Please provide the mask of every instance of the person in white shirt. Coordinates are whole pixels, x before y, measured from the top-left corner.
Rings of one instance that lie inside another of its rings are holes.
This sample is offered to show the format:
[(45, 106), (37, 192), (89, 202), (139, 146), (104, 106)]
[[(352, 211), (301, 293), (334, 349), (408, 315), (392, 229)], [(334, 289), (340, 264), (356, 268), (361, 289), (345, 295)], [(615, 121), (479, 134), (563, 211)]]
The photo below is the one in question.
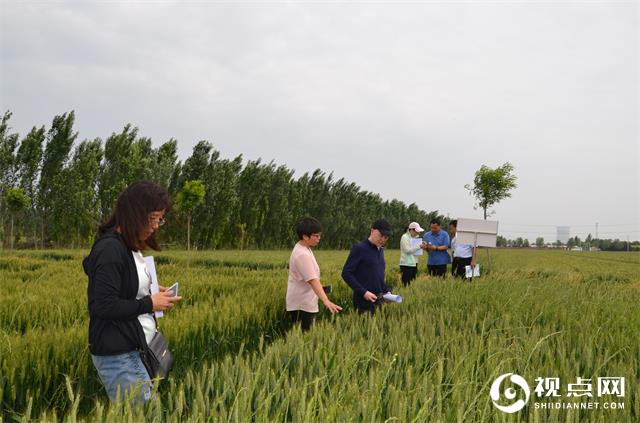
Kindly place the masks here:
[(286, 298), (286, 308), (295, 324), (299, 322), (303, 331), (309, 330), (318, 311), (318, 298), (322, 299), (323, 305), (333, 313), (339, 312), (343, 309), (329, 300), (320, 281), (320, 270), (313, 253), (312, 248), (317, 246), (320, 242), (322, 227), (319, 221), (310, 217), (306, 217), (299, 220), (296, 225), (296, 230), (299, 240), (294, 247), (290, 257), (288, 277), (288, 284)]
[(422, 242), (416, 246), (412, 245), (412, 239), (416, 239), (421, 240), (420, 235), (424, 231), (417, 222), (411, 222), (402, 236), (400, 242), (400, 262), (401, 280), (404, 286), (410, 285), (411, 281), (416, 278), (418, 262), (414, 254), (423, 248), (424, 243)]
[(456, 239), (457, 227), (457, 220), (452, 220), (449, 224), (449, 232), (452, 240), (451, 241), (452, 256), (453, 256), (451, 272), (454, 277), (465, 277), (465, 266), (475, 267), (476, 263), (475, 260), (477, 248), (470, 244), (459, 244)]

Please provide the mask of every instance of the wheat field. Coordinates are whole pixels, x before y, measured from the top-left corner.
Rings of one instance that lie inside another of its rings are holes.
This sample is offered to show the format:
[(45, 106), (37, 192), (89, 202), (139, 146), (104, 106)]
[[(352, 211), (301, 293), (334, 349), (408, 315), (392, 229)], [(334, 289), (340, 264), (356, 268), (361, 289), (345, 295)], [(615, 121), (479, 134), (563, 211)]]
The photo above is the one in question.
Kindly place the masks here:
[[(397, 250), (387, 250), (387, 282), (406, 299), (402, 304), (387, 304), (373, 317), (357, 315), (351, 307), (351, 292), (339, 275), (348, 251), (316, 251), (324, 283), (333, 285), (332, 300), (346, 309), (336, 317), (322, 310), (309, 334), (292, 327), (284, 309), (289, 251), (223, 251), (201, 252), (167, 251), (154, 253), (160, 282), (168, 286), (178, 279), (184, 300), (158, 322), (174, 351), (175, 365), (169, 378), (160, 384), (152, 400), (144, 408), (132, 409), (128, 404), (110, 405), (91, 363), (87, 342), (88, 316), (86, 301), (87, 279), (80, 266), (86, 250), (22, 251), (0, 253), (0, 421), (142, 421), (322, 421), (479, 422), (502, 421), (640, 421), (640, 334), (640, 262), (638, 253), (577, 253), (529, 250), (480, 251), (483, 276), (472, 282), (427, 277), (424, 260), (411, 287), (400, 287)], [(489, 394), (494, 379), (505, 373), (517, 373), (527, 381), (532, 393), (527, 405), (515, 414), (504, 413), (495, 407)], [(625, 377), (625, 396), (596, 395), (595, 383), (598, 377)], [(559, 378), (561, 398), (538, 398), (534, 391), (538, 377)], [(593, 396), (567, 397), (567, 386), (579, 377), (593, 380)], [(600, 403), (596, 409), (564, 408), (566, 404)], [(550, 403), (559, 408), (539, 409), (540, 403)], [(605, 402), (618, 404), (615, 409), (604, 409)]]

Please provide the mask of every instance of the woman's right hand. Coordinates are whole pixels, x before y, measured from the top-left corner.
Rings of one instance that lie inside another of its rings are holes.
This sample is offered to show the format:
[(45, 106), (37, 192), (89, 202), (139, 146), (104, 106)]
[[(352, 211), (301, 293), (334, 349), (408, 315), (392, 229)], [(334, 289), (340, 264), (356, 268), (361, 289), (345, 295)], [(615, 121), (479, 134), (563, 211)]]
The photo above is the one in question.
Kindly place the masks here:
[(165, 311), (174, 306), (174, 302), (180, 301), (183, 298), (180, 296), (173, 297), (173, 292), (167, 290), (165, 291), (156, 293), (151, 297), (153, 306), (153, 311)]
[(335, 304), (328, 299), (324, 300), (326, 301), (323, 301), (324, 306), (333, 314), (342, 311), (342, 307), (338, 306), (340, 305)]

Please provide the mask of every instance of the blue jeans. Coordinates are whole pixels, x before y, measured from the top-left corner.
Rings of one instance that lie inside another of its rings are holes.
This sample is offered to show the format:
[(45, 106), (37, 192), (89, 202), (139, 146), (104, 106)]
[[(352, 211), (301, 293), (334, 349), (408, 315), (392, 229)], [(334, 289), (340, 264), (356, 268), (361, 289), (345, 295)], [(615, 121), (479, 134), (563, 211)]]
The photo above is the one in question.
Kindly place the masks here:
[(148, 401), (151, 397), (151, 388), (152, 384), (148, 373), (142, 362), (138, 351), (133, 351), (122, 354), (109, 356), (100, 356), (92, 355), (92, 361), (106, 390), (111, 402), (121, 401), (131, 396), (132, 402), (136, 404)]

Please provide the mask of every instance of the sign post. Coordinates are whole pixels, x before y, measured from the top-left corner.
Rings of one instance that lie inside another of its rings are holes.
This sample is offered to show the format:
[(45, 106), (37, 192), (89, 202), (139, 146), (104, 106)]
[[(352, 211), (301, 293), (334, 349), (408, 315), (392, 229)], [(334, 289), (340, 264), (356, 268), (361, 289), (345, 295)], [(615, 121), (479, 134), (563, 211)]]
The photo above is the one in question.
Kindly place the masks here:
[[(478, 219), (458, 218), (457, 222), (456, 241), (461, 244), (472, 244), (474, 257), (475, 259), (475, 252), (477, 247), (482, 247), (495, 248), (497, 242), (498, 222)], [(489, 272), (491, 269), (491, 259), (489, 254), (489, 250), (487, 250), (489, 261)]]

